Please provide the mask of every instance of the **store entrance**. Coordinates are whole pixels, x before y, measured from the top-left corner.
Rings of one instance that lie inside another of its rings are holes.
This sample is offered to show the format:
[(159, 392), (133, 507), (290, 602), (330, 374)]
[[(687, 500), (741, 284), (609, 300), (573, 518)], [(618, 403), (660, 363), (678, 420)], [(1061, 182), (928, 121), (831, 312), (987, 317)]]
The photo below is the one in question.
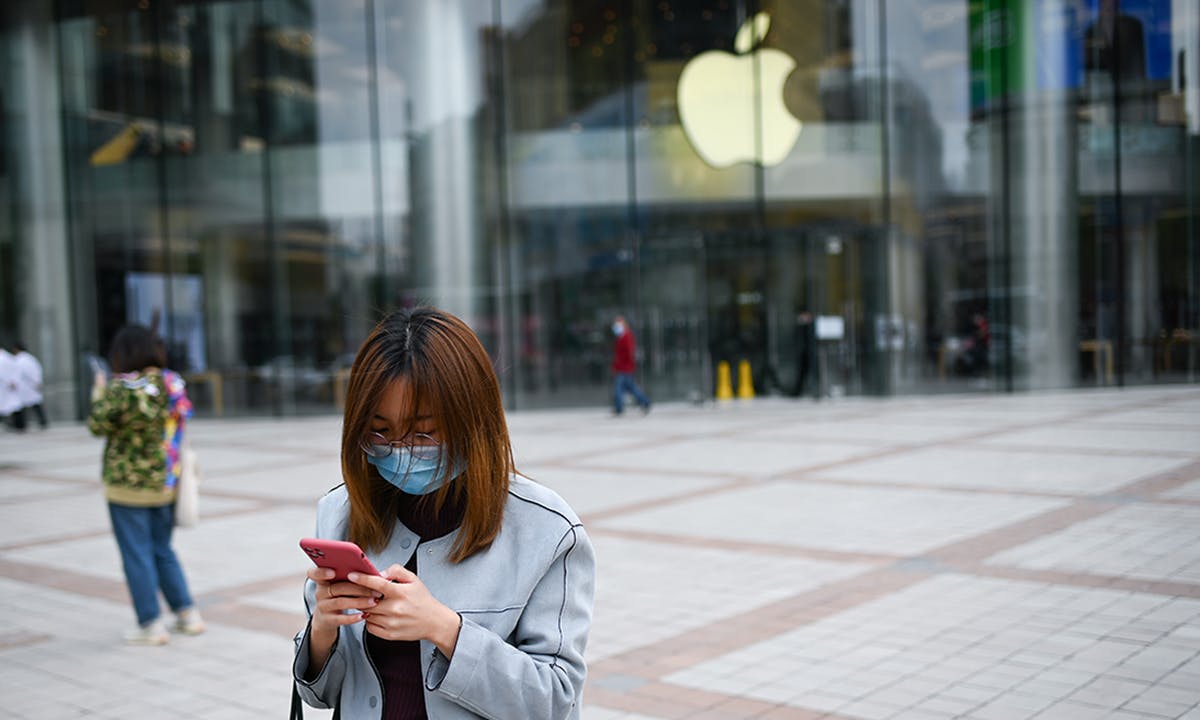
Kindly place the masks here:
[[(862, 241), (858, 233), (840, 228), (810, 228), (802, 230), (774, 232), (769, 239), (770, 253), (767, 314), (770, 328), (768, 355), (777, 369), (783, 393), (789, 395), (822, 396), (861, 392), (861, 359), (864, 337), (862, 271)], [(885, 334), (891, 329), (881, 328)]]
[(713, 399), (716, 393), (718, 365), (728, 363), (733, 386), (737, 386), (739, 364), (748, 363), (756, 394), (779, 391), (779, 377), (769, 359), (765, 262), (761, 243), (745, 232), (696, 234), (649, 237), (643, 244), (640, 256), (640, 283), (643, 320), (642, 343), (645, 359), (644, 370), (650, 388), (659, 398), (688, 399), (696, 402)]
[[(643, 367), (648, 384), (659, 398), (703, 400), (715, 397), (719, 365), (728, 363), (733, 389), (736, 393), (743, 363), (749, 367), (754, 395), (793, 395), (804, 373), (805, 395), (861, 392), (859, 351), (862, 346), (861, 238), (856, 233), (819, 230), (774, 232), (765, 243), (747, 231), (652, 237), (644, 241), (640, 255)], [(841, 334), (823, 337), (832, 328)]]
[(640, 277), (642, 317), (640, 342), (643, 355), (642, 369), (646, 385), (656, 399), (686, 399), (696, 403), (711, 397), (712, 389), (710, 361), (707, 349), (708, 320), (704, 309), (707, 281), (705, 243), (701, 234), (655, 238), (645, 243), (640, 256)]

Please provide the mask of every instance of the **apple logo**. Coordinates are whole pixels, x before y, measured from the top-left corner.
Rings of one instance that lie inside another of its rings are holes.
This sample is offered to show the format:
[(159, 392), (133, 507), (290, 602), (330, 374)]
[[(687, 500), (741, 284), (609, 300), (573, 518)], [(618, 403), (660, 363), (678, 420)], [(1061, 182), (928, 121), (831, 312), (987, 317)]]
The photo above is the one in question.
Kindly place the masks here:
[[(677, 88), (677, 105), (683, 130), (696, 152), (708, 165), (720, 169), (741, 162), (755, 162), (767, 167), (781, 163), (793, 148), (803, 124), (788, 112), (783, 100), (783, 85), (797, 63), (792, 57), (778, 49), (756, 49), (770, 28), (770, 17), (760, 12), (743, 24), (737, 33), (734, 44), (737, 55), (716, 50), (704, 51), (687, 63), (681, 72)], [(756, 128), (761, 129), (761, 142), (756, 141)]]

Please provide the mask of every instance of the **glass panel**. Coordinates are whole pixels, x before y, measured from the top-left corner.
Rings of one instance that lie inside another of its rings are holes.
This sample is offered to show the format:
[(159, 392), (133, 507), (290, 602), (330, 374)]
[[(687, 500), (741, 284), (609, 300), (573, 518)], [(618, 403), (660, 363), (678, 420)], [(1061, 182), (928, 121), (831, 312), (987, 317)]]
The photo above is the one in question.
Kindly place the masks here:
[[(1011, 371), (1001, 347), (1012, 331), (1002, 315), (1013, 292), (1007, 273), (1007, 168), (994, 162), (995, 150), (1006, 146), (1010, 110), (1005, 88), (1004, 3), (951, 3), (922, 0), (899, 0), (887, 3), (849, 2), (848, 31), (853, 40), (849, 64), (834, 62), (824, 70), (823, 96), (834, 113), (878, 106), (877, 115), (862, 118), (881, 127), (880, 168), (883, 181), (880, 228), (868, 232), (863, 242), (863, 325), (857, 355), (863, 358), (866, 387), (886, 387), (898, 393), (995, 388)], [(869, 166), (870, 152), (859, 161)]]
[(709, 267), (703, 236), (698, 233), (650, 239), (643, 248), (640, 262), (643, 307), (645, 315), (643, 335), (639, 338), (645, 361), (642, 369), (648, 385), (662, 398), (685, 398), (695, 403), (713, 396), (713, 372), (707, 340), (708, 335), (706, 306)]
[(14, 135), (18, 122), (12, 103), (16, 88), (16, 70), (19, 66), (16, 60), (12, 33), (14, 28), (7, 9), (0, 9), (0, 339), (16, 333), (17, 313), (16, 235), (17, 207), (15, 169), (12, 159), (15, 155)]
[[(648, 392), (663, 398), (711, 398), (718, 389), (718, 375), (728, 371), (732, 391), (749, 392), (738, 385), (740, 365), (747, 363), (754, 387), (773, 377), (767, 358), (768, 336), (765, 238), (760, 207), (762, 176), (757, 163), (767, 153), (774, 162), (780, 150), (760, 130), (761, 65), (747, 52), (778, 39), (777, 26), (756, 25), (744, 2), (663, 3), (635, 0), (630, 25), (631, 80), (629, 105), (632, 136), (632, 192), (641, 266), (640, 310), (644, 324)], [(677, 286), (662, 282), (666, 277), (676, 278)], [(690, 368), (679, 367), (686, 357)]]
[(499, 307), (501, 279), (497, 274), (504, 245), (500, 206), (505, 200), (505, 181), (497, 162), (502, 86), (499, 67), (501, 33), (493, 26), (497, 3), (457, 0), (432, 3), (419, 0), (369, 4), (375, 8), (373, 44), (377, 47), (379, 169), (377, 186), (385, 242), (379, 276), (388, 305), (435, 304), (462, 317), (480, 335), (485, 347), (501, 353), (498, 365), (504, 377), (515, 364), (504, 354)]
[[(169, 341), (171, 364), (188, 374), (201, 413), (296, 413), (336, 408), (352, 353), (383, 309), (430, 301), (466, 317), (496, 354), (507, 401), (513, 405), (608, 404), (613, 316), (623, 313), (639, 338), (641, 382), (657, 400), (712, 398), (722, 362), (737, 386), (745, 362), (756, 394), (907, 393), (1195, 380), (1200, 364), (1200, 236), (1197, 219), (1200, 130), (1200, 7), (1181, 0), (886, 0), (719, 0), (596, 4), (579, 0), (387, 0), (73, 0), (57, 3), (65, 177), (78, 345), (103, 350), (117, 326), (132, 319), (157, 325)], [(21, 64), (50, 51), (32, 44), (15, 53), (1, 34), (0, 191), (0, 331), (23, 325), (21, 247), (50, 247), (24, 230), (13, 142), (35, 124), (12, 88)], [(37, 102), (37, 114), (58, 117), (57, 105)]]
[(169, 342), (169, 362), (188, 376), (199, 411), (216, 413), (329, 411), (339, 399), (349, 361), (380, 306), (378, 151), (372, 123), (373, 20), (360, 2), (169, 2), (117, 4), (88, 2), (60, 23), (63, 42), (72, 198), (78, 247), (95, 250), (97, 344), (104, 348), (119, 324), (134, 320), (157, 325)]
[(274, 342), (256, 359), (255, 370), (266, 391), (278, 393), (283, 413), (328, 408), (334, 401), (354, 353), (372, 322), (369, 278), (378, 243), (378, 148), (373, 137), (371, 83), (375, 70), (373, 18), (367, 16), (365, 3), (322, 0), (300, 3), (283, 0), (263, 4), (262, 70), (258, 87), (252, 88), (262, 113), (266, 152), (271, 289), (268, 303)]
[[(777, 371), (779, 389), (787, 394), (817, 397), (882, 389), (883, 374), (870, 368), (907, 357), (905, 316), (889, 310), (886, 278), (881, 271), (888, 252), (883, 153), (888, 152), (881, 102), (886, 78), (893, 75), (880, 60), (876, 2), (763, 2), (761, 8), (771, 22), (757, 61), (763, 144), (778, 144), (777, 160), (764, 155), (762, 206), (768, 240), (766, 323), (770, 326), (764, 365)], [(914, 135), (905, 139), (913, 158), (923, 157), (918, 145), (930, 130), (927, 116), (902, 126)], [(893, 171), (897, 176), (916, 175), (921, 169), (921, 161), (910, 162)], [(893, 89), (892, 98), (901, 108), (913, 104), (907, 95)], [(767, 118), (779, 115), (772, 133)], [(759, 385), (771, 390), (770, 375)]]
[(168, 364), (188, 376), (200, 412), (231, 412), (246, 408), (245, 353), (235, 322), (245, 316), (245, 288), (264, 275), (253, 268), (263, 263), (257, 245), (237, 249), (238, 227), (262, 227), (261, 165), (237, 133), (235, 94), (237, 65), (230, 65), (237, 51), (253, 56), (254, 2), (211, 4), (83, 2), (69, 7), (58, 28), (63, 49), (64, 105), (69, 202), (77, 261), (91, 272), (95, 288), (82, 287), (81, 294), (97, 299), (80, 323), (81, 347), (105, 351), (117, 329), (128, 321), (154, 326), (168, 342)]
[[(1196, 312), (1196, 250), (1198, 243), (1196, 220), (1196, 151), (1200, 122), (1200, 102), (1197, 98), (1197, 57), (1200, 53), (1200, 9), (1193, 3), (1163, 0), (1125, 0), (1118, 4), (1102, 0), (1085, 35), (1089, 75), (1106, 79), (1113, 96), (1107, 117), (1117, 119), (1108, 143), (1100, 144), (1095, 153), (1113, 156), (1114, 175), (1119, 172), (1119, 200), (1097, 209), (1096, 255), (1103, 257), (1106, 244), (1117, 243), (1116, 252), (1108, 252), (1107, 283), (1098, 281), (1082, 299), (1093, 312), (1081, 318), (1102, 342), (1111, 335), (1120, 349), (1116, 359), (1117, 381), (1137, 383), (1156, 380), (1177, 381), (1195, 378), (1199, 353)], [(1081, 374), (1102, 383), (1113, 383), (1102, 357), (1083, 358)]]
[(607, 396), (612, 336), (609, 328), (615, 315), (625, 314), (640, 338), (644, 320), (637, 311), (637, 257), (630, 225), (631, 188), (628, 129), (631, 103), (638, 102), (623, 69), (633, 24), (619, 6), (555, 0), (533, 5), (515, 0), (502, 0), (499, 5), (504, 25), (506, 148), (510, 223), (507, 254), (509, 336), (506, 343), (517, 375), (509, 379), (509, 400), (519, 404), (602, 404)]
[(177, 337), (185, 338), (189, 391), (200, 412), (224, 414), (281, 412), (286, 396), (277, 391), (277, 379), (261, 370), (277, 352), (277, 338), (271, 240), (275, 230), (267, 221), (267, 138), (262, 121), (262, 79), (264, 19), (261, 2), (245, 1), (198, 4), (180, 3), (161, 7), (163, 48), (170, 47), (171, 38), (186, 46), (187, 66), (164, 91), (166, 108), (184, 138), (164, 159), (163, 206), (174, 248), (172, 285), (176, 288)]
[(171, 149), (165, 140), (162, 86), (180, 66), (160, 62), (155, 13), (134, 4), (83, 3), (82, 14), (63, 18), (59, 28), (59, 42), (63, 50), (63, 102), (67, 171), (71, 213), (79, 220), (72, 224), (73, 245), (84, 258), (79, 276), (92, 279), (95, 301), (79, 322), (90, 340), (82, 343), (84, 349), (105, 352), (118, 328), (127, 322), (139, 322), (165, 331), (170, 311), (166, 304), (169, 255), (160, 202), (161, 164), (156, 160)]

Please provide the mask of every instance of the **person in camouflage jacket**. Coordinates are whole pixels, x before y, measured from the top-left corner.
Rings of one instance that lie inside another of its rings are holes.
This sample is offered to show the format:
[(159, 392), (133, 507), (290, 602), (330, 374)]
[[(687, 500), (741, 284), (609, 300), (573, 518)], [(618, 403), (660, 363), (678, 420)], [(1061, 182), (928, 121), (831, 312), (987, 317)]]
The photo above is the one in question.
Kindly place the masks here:
[(159, 645), (170, 639), (160, 618), (159, 589), (176, 615), (175, 630), (195, 635), (204, 630), (178, 559), (171, 545), (175, 496), (184, 423), (193, 411), (181, 376), (164, 368), (162, 344), (148, 328), (131, 324), (121, 329), (114, 339), (109, 361), (115, 376), (110, 380), (98, 373), (92, 393), (93, 403), (87, 422), (90, 433), (106, 438), (102, 473), (105, 495), (139, 627), (125, 636), (129, 643)]

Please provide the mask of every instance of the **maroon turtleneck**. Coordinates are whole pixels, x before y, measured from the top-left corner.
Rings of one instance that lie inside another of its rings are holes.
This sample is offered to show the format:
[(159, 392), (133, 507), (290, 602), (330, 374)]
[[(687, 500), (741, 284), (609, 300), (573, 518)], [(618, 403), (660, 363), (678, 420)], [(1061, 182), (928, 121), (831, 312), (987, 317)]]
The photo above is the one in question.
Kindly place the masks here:
[[(366, 652), (378, 672), (383, 688), (384, 703), (381, 720), (423, 720), (427, 718), (423, 689), (419, 641), (389, 641), (364, 632)], [(438, 513), (434, 514), (431, 499), (427, 497), (402, 494), (398, 517), (400, 522), (419, 536), (418, 544), (442, 537), (456, 530), (461, 524), (465, 509), (464, 504), (450, 496)], [(418, 553), (415, 549), (405, 567), (411, 572), (419, 574), (417, 563)]]

